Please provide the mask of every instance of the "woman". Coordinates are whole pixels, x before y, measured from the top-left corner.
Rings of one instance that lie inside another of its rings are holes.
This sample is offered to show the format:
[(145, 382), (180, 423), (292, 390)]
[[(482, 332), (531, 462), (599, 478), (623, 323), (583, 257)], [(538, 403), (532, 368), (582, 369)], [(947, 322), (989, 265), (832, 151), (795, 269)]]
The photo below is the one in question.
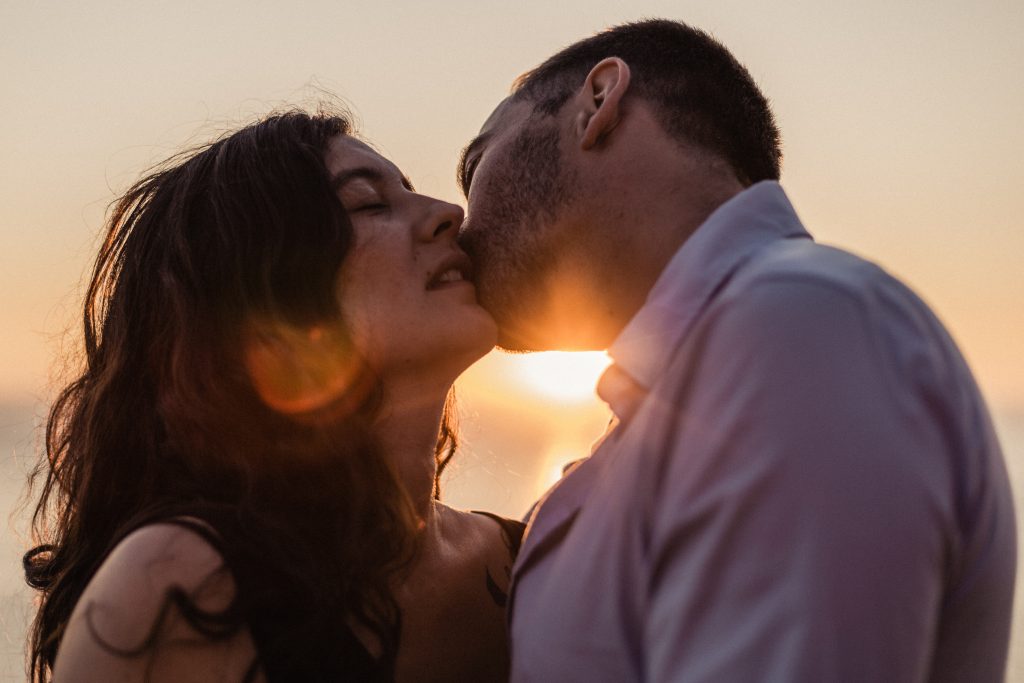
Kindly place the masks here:
[(264, 119), (200, 150), (176, 158), (132, 187), (114, 208), (85, 299), (85, 367), (53, 405), (46, 431), (48, 460), (34, 525), (40, 545), (26, 555), (26, 579), (42, 593), (31, 641), (32, 675), (36, 681), (176, 681), (503, 680), (507, 667), (502, 610), (510, 566), (523, 529), (514, 522), (450, 509), (437, 501), (439, 474), (455, 449), (448, 399), (453, 379), (495, 344), (496, 325), (476, 301), (468, 259), (455, 243), (462, 209), (418, 194), (396, 167), (353, 137), (344, 117), (289, 112)]

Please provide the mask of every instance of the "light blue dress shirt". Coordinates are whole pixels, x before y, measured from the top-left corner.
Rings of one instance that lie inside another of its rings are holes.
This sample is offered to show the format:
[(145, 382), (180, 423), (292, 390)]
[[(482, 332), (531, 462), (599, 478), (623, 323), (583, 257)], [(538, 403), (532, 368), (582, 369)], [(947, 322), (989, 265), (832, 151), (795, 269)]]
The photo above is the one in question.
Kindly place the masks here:
[(1016, 547), (1012, 501), (1003, 459), (982, 398), (955, 344), (927, 306), (905, 286), (869, 262), (811, 241), (778, 183), (764, 182), (749, 188), (719, 208), (678, 251), (656, 283), (645, 304), (609, 350), (616, 366), (644, 389), (638, 405), (593, 453), (546, 496), (532, 520), (514, 570), (510, 607), (512, 682), (566, 682), (673, 681), (698, 683), (759, 681), (832, 682), (1000, 681), (1004, 675), (1013, 592)]

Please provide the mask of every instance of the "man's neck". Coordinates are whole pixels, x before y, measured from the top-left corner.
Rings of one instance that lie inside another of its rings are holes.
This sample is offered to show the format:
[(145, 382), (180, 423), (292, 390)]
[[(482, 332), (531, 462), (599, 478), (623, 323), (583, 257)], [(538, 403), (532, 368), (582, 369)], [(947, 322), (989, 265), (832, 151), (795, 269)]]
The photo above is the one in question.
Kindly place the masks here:
[[(601, 225), (601, 236), (590, 235), (585, 242), (582, 235), (574, 241), (586, 248), (565, 248), (557, 268), (549, 274), (546, 289), (551, 295), (536, 319), (536, 324), (529, 335), (536, 349), (557, 348), (565, 350), (600, 350), (608, 348), (644, 304), (651, 290), (674, 255), (718, 207), (743, 189), (738, 183), (734, 185), (724, 184), (709, 193), (705, 187), (699, 197), (689, 196), (678, 190), (667, 188), (660, 200), (640, 202), (631, 212), (625, 212), (621, 226)], [(589, 228), (581, 225), (580, 233)]]

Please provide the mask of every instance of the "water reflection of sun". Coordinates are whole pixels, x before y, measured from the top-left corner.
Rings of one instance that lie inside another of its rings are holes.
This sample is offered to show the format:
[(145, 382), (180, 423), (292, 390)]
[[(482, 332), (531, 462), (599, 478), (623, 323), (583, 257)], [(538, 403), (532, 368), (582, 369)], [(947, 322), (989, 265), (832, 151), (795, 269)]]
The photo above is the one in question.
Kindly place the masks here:
[(512, 354), (494, 351), (475, 365), (459, 380), (458, 391), (462, 431), (461, 452), (454, 466), (446, 472), (445, 495), (448, 504), (468, 509), (486, 509), (518, 519), (559, 479), (566, 464), (589, 456), (592, 445), (605, 431), (610, 415), (609, 407), (595, 394), (595, 385), (610, 361), (604, 353), (554, 353)]
[(601, 374), (611, 362), (608, 356), (602, 352), (539, 352), (515, 357), (516, 378), (530, 390), (557, 402), (579, 402), (593, 399), (596, 384)]

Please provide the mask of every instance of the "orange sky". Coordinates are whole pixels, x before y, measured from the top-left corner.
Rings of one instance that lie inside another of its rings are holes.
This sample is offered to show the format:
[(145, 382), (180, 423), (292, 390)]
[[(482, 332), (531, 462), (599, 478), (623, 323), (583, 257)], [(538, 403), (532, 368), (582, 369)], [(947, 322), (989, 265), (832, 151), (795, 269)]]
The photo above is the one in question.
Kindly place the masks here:
[[(453, 176), (458, 154), (517, 75), (576, 38), (620, 21), (658, 15), (685, 19), (713, 32), (745, 63), (772, 101), (784, 138), (783, 185), (814, 236), (871, 258), (907, 281), (934, 307), (958, 339), (997, 415), (1024, 418), (1023, 306), (1024, 194), (1017, 189), (1024, 172), (1024, 90), (1018, 85), (1024, 66), (1024, 4), (1014, 1), (909, 3), (796, 1), (782, 4), (646, 2), (626, 10), (612, 1), (521, 2), (502, 8), (467, 0), (428, 3), (242, 2), (147, 5), (104, 1), (55, 6), (42, 3), (7, 3), (0, 11), (4, 127), (0, 127), (0, 214), (4, 335), (0, 336), (0, 401), (46, 400), (60, 355), (74, 346), (81, 283), (108, 203), (150, 164), (282, 104), (314, 101), (328, 93), (349, 104), (365, 136), (398, 164), (423, 192), (461, 203)], [(507, 461), (547, 434), (525, 477), (533, 482), (558, 449), (582, 450), (605, 416), (598, 401), (581, 399), (562, 407), (515, 377), (530, 359), (491, 356), (460, 382), (466, 411), (488, 415), (477, 427), (487, 441), (529, 402), (561, 427), (534, 418), (531, 437), (499, 447), (496, 457)], [(529, 497), (526, 485), (509, 500)]]
[[(151, 163), (285, 103), (314, 102), (327, 92), (349, 103), (365, 136), (398, 164), (423, 192), (461, 203), (453, 176), (458, 154), (517, 75), (574, 39), (620, 21), (658, 15), (685, 19), (713, 32), (745, 63), (772, 101), (784, 138), (783, 185), (814, 236), (871, 258), (907, 281), (934, 307), (958, 339), (997, 415), (1024, 417), (1023, 307), (1024, 194), (1017, 189), (1024, 171), (1024, 91), (1019, 84), (1024, 65), (1024, 3), (1013, 1), (908, 3), (795, 1), (782, 4), (645, 2), (625, 9), (611, 1), (522, 2), (501, 8), (467, 0), (426, 3), (249, 2), (149, 4), (99, 1), (71, 4), (7, 3), (0, 11), (4, 125), (0, 129), (0, 214), (4, 335), (0, 336), (0, 401), (46, 400), (48, 384), (76, 331), (81, 282), (108, 203)], [(564, 433), (600, 428), (602, 406), (591, 398), (562, 409), (514, 377), (529, 360), (490, 357), (461, 382), (466, 410), (487, 412), (486, 431), (531, 401), (562, 417)], [(524, 450), (525, 444), (508, 444), (508, 453)], [(531, 466), (545, 468), (547, 455)]]
[(517, 75), (566, 43), (609, 24), (653, 14), (687, 19), (714, 32), (745, 62), (774, 103), (785, 141), (784, 185), (815, 236), (869, 256), (907, 280), (932, 304), (957, 337), (997, 410), (1024, 414), (1024, 371), (1018, 338), (1024, 336), (1023, 195), (1017, 188), (1024, 173), (1024, 90), (1018, 85), (1024, 66), (1024, 3), (1013, 1), (901, 3), (866, 2), (712, 3), (647, 2), (624, 9), (619, 2), (523, 2), (501, 8), (478, 2), (393, 3), (269, 2), (134, 4), (109, 1), (70, 4), (8, 3), (0, 11), (4, 127), (0, 127), (0, 225), (3, 243), (0, 291), (4, 291), (0, 395), (12, 399), (41, 394), (64, 328), (75, 319), (80, 279), (108, 202), (150, 163), (276, 105), (311, 98), (323, 87), (350, 101), (366, 135), (401, 166), (421, 190), (460, 202), (453, 171), (458, 152)]

